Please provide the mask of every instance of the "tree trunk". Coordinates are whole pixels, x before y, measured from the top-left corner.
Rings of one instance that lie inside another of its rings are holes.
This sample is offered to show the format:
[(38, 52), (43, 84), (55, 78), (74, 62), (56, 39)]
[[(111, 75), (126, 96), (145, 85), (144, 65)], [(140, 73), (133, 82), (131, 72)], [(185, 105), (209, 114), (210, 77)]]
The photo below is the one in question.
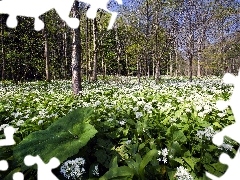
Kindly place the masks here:
[[(78, 29), (72, 29), (72, 85), (73, 93), (74, 95), (78, 95), (82, 90), (81, 79), (81, 52), (80, 35), (80, 28), (76, 28)], [(75, 1), (73, 7), (73, 17), (80, 19), (79, 12), (78, 13), (79, 2), (77, 1)]]
[(66, 24), (64, 21), (64, 27), (63, 40), (64, 46), (63, 44), (64, 48), (64, 61), (65, 59), (64, 67), (65, 65), (64, 69), (65, 73), (64, 71), (64, 78), (66, 79), (70, 78), (68, 77), (69, 75), (69, 70), (68, 66), (69, 68), (68, 61), (68, 40), (67, 36), (68, 38), (67, 33)]
[(4, 37), (3, 38), (4, 34), (4, 29), (3, 18), (3, 14), (1, 17), (1, 43), (2, 49), (1, 47), (2, 57), (2, 80), (5, 80), (5, 62), (6, 64), (5, 60), (5, 56), (4, 41), (3, 43)]
[(189, 81), (192, 82), (193, 72), (193, 67), (192, 63), (193, 59), (193, 56), (190, 52), (189, 57), (189, 72), (188, 70), (189, 77)]
[(89, 22), (88, 24), (89, 20), (87, 18), (86, 20), (86, 36), (85, 40), (86, 48), (85, 50), (86, 54), (86, 78), (88, 81), (89, 77), (89, 52), (88, 54), (89, 48), (89, 39), (88, 38), (89, 34), (88, 36), (89, 25), (88, 27)]
[(97, 60), (98, 62), (97, 51), (98, 47), (97, 46), (97, 20), (98, 19), (94, 18), (93, 23), (93, 39), (94, 51), (93, 49), (94, 53), (93, 68), (93, 81), (97, 81)]
[(173, 74), (173, 65), (172, 54), (170, 51), (169, 56), (170, 61), (168, 62), (170, 62), (169, 69), (169, 73), (172, 78)]
[(128, 58), (127, 53), (125, 53), (125, 57), (126, 69), (127, 73), (126, 76), (129, 76), (129, 71)]
[(87, 36), (88, 34), (88, 48), (89, 46), (88, 51), (88, 82), (92, 81), (91, 80), (92, 72), (92, 61), (91, 50), (90, 46), (91, 48), (91, 40), (90, 42), (91, 37), (91, 33), (89, 33), (89, 31), (91, 32), (92, 22), (91, 20), (87, 21), (89, 22), (88, 30), (86, 31), (88, 31)]
[(120, 44), (118, 35), (118, 31), (119, 30), (115, 29), (115, 34), (116, 44), (117, 58), (117, 76), (120, 76), (121, 74), (121, 69), (120, 65), (121, 53)]
[[(45, 49), (44, 50), (45, 64), (46, 80), (48, 82), (50, 82), (51, 78), (50, 80), (50, 75), (49, 68), (50, 70), (49, 65), (49, 53), (48, 38), (48, 33), (46, 25), (43, 30), (44, 42)], [(45, 16), (44, 19), (46, 19)], [(46, 24), (46, 21), (45, 22)]]

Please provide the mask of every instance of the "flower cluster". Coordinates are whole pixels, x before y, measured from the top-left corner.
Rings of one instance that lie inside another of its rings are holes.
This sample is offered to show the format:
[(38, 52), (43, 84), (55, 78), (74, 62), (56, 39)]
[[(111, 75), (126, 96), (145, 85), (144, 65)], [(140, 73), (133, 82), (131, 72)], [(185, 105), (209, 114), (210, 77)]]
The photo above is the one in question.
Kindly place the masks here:
[(167, 157), (169, 150), (166, 148), (165, 148), (160, 151), (158, 151), (158, 155), (161, 156), (162, 154), (162, 158), (159, 157), (157, 160), (160, 162), (162, 161), (165, 165), (167, 162)]
[(192, 176), (191, 176), (187, 170), (187, 169), (182, 166), (178, 167), (177, 168), (177, 172), (175, 174), (175, 178), (176, 176), (177, 180), (193, 180)]
[(85, 162), (85, 159), (84, 159), (80, 157), (81, 158), (77, 158), (74, 160), (69, 160), (63, 163), (63, 164), (60, 169), (60, 173), (61, 173), (68, 179), (81, 179), (82, 176), (85, 172), (84, 166)]
[(206, 127), (202, 132), (201, 130), (197, 131), (197, 132), (196, 136), (200, 139), (203, 139), (204, 137), (208, 140), (211, 140), (214, 134), (215, 136), (216, 133), (212, 127), (210, 126), (208, 127)]

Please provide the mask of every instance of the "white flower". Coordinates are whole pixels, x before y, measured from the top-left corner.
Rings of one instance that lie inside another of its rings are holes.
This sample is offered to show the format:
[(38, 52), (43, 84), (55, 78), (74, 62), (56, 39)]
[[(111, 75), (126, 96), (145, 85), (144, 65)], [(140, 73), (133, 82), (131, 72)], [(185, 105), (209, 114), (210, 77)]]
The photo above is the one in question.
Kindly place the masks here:
[(128, 146), (131, 142), (131, 140), (127, 140), (126, 143)]
[(163, 157), (162, 161), (163, 161), (165, 165), (167, 162), (167, 158), (165, 157)]
[(22, 120), (20, 120), (16, 122), (16, 126), (20, 126), (25, 122)]
[(187, 169), (186, 169), (182, 166), (178, 167), (177, 166), (177, 171), (175, 175), (178, 180), (193, 180), (192, 176), (188, 173)]
[(202, 118), (203, 116), (204, 118), (205, 114), (204, 112), (200, 112), (199, 111), (198, 116)]
[(166, 148), (162, 150), (162, 154), (165, 158), (168, 154), (168, 151), (170, 151)]
[(4, 129), (10, 125), (8, 124), (2, 124), (0, 127), (0, 131)]
[(99, 106), (101, 103), (99, 100), (95, 102), (94, 106)]
[(138, 107), (134, 107), (133, 110), (134, 112), (138, 111), (139, 108)]
[(123, 120), (118, 122), (120, 123), (119, 124), (123, 126), (123, 124), (124, 126), (126, 122)]
[(224, 117), (225, 115), (225, 113), (218, 113), (217, 115), (220, 117)]
[(198, 105), (196, 107), (197, 112), (198, 110), (199, 112), (202, 108), (202, 106)]
[(74, 179), (78, 179), (86, 172), (83, 166), (84, 166), (85, 162), (86, 161), (82, 158), (77, 158), (74, 160), (69, 160), (63, 163), (63, 164), (60, 169), (60, 174), (61, 172), (64, 176), (65, 177), (69, 179), (70, 178)]
[(161, 158), (156, 159), (160, 162), (161, 160)]
[(233, 146), (225, 143), (224, 143), (219, 147), (217, 148), (223, 150), (223, 148), (228, 151), (232, 151)]
[(210, 126), (208, 127), (206, 127), (202, 132), (201, 130), (197, 131), (197, 132), (196, 136), (200, 139), (203, 139), (204, 136), (207, 140), (213, 139), (212, 138), (215, 133), (216, 135), (216, 133), (212, 127)]
[(93, 175), (98, 176), (99, 176), (99, 172), (98, 165), (94, 166), (94, 167), (93, 171), (92, 169)]
[(39, 125), (43, 124), (44, 121), (43, 120), (39, 120), (38, 122), (38, 126)]
[(111, 122), (113, 121), (113, 118), (110, 118), (106, 121)]
[(23, 114), (20, 112), (13, 113), (15, 112), (11, 113), (12, 117), (13, 115), (15, 119), (16, 118), (21, 115)]
[(135, 112), (136, 118), (138, 119), (143, 116), (142, 112)]

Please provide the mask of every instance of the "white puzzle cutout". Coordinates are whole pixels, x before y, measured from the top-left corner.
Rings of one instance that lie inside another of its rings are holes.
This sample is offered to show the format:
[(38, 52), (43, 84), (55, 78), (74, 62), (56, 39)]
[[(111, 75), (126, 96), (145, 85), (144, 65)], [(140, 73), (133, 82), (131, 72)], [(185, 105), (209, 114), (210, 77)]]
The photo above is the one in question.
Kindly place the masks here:
[(34, 157), (34, 156), (29, 155), (25, 157), (24, 162), (27, 166), (31, 166), (35, 164), (37, 164), (38, 168), (37, 177), (38, 180), (58, 180), (58, 178), (53, 174), (51, 170), (58, 167), (60, 165), (60, 161), (56, 158), (55, 157), (51, 158), (48, 164), (45, 164), (42, 160), (38, 155)]
[[(60, 165), (60, 161), (56, 158), (55, 157), (51, 158), (48, 164), (45, 164), (42, 160), (38, 155), (36, 157), (29, 155), (24, 158), (24, 162), (27, 166), (31, 166), (35, 164), (39, 165), (38, 166), (38, 180), (44, 180), (49, 179), (54, 180), (58, 180), (58, 178), (53, 174), (51, 170), (58, 167)], [(14, 132), (15, 134), (15, 129), (11, 126), (7, 126), (9, 127), (4, 128), (4, 131), (5, 139), (0, 139), (0, 147), (3, 146), (8, 146), (16, 144), (16, 143), (13, 138)], [(6, 171), (8, 168), (8, 162), (5, 160), (0, 160), (0, 171)], [(21, 172), (17, 172), (13, 174), (13, 180), (24, 180), (24, 176)]]
[[(4, 130), (5, 139), (0, 139), (0, 147), (3, 146), (7, 146), (14, 145), (15, 143), (14, 139), (13, 138), (13, 134), (15, 133), (15, 129), (11, 126), (7, 127)], [(8, 164), (6, 160), (0, 160), (0, 171), (6, 171), (8, 168)]]
[[(78, 28), (79, 24), (79, 19), (75, 18), (70, 18), (69, 15), (71, 10), (74, 3), (74, 0), (0, 0), (0, 13), (3, 14), (9, 14), (9, 16), (6, 23), (9, 28), (14, 28), (18, 25), (17, 16), (20, 16), (31, 17), (35, 19), (34, 24), (34, 28), (38, 31), (44, 28), (44, 22), (38, 18), (42, 15), (51, 9), (55, 9), (58, 14), (62, 20), (66, 22), (69, 27), (74, 29)], [(102, 9), (112, 14), (108, 28), (109, 29), (111, 29), (115, 21), (117, 16), (117, 12), (112, 12), (108, 10), (107, 5), (109, 0), (82, 0), (79, 2), (83, 2), (91, 5), (87, 13), (87, 17), (92, 19), (96, 17), (96, 13), (98, 9)], [(122, 0), (117, 0), (118, 4), (122, 5)]]
[[(118, 13), (116, 12), (112, 12), (108, 10), (107, 5), (109, 0), (81, 0), (79, 1), (83, 2), (87, 4), (90, 4), (90, 8), (88, 10), (86, 14), (89, 19), (94, 19), (96, 16), (96, 12), (97, 14), (98, 9), (102, 9), (106, 11), (107, 12), (112, 14), (108, 27), (108, 30), (112, 28), (114, 23), (116, 20)], [(119, 5), (123, 5), (122, 0), (117, 0), (117, 2)]]
[[(229, 100), (227, 101), (218, 101), (217, 104), (216, 104), (219, 110), (223, 110), (230, 106), (235, 118), (235, 123), (226, 127), (220, 132), (214, 135), (212, 140), (215, 145), (220, 146), (222, 145), (224, 141), (224, 137), (226, 136), (234, 140), (239, 143), (240, 143), (240, 134), (239, 136), (240, 128), (240, 108), (239, 110), (240, 104), (240, 70), (237, 77), (231, 74), (227, 73), (224, 75), (223, 80), (224, 83), (234, 85), (234, 89), (232, 94)], [(206, 176), (212, 179), (213, 180), (238, 180), (240, 177), (239, 165), (240, 163), (240, 148), (239, 148), (234, 158), (230, 158), (230, 156), (225, 153), (221, 153), (219, 160), (222, 164), (224, 164), (228, 165), (228, 168), (226, 172), (221, 177), (217, 177), (207, 172), (206, 171)]]

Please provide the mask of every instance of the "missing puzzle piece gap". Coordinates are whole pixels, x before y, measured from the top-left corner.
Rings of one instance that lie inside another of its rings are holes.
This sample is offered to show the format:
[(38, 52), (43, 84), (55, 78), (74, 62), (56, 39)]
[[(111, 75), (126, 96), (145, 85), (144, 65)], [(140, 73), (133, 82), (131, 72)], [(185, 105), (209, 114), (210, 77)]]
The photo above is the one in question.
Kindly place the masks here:
[(14, 139), (13, 138), (13, 134), (15, 133), (15, 129), (11, 126), (9, 126), (4, 129), (4, 134), (6, 138), (4, 139), (0, 139), (0, 146), (7, 146), (14, 145), (15, 143)]
[(5, 160), (1, 160), (0, 163), (0, 171), (6, 171), (8, 168), (8, 162)]

